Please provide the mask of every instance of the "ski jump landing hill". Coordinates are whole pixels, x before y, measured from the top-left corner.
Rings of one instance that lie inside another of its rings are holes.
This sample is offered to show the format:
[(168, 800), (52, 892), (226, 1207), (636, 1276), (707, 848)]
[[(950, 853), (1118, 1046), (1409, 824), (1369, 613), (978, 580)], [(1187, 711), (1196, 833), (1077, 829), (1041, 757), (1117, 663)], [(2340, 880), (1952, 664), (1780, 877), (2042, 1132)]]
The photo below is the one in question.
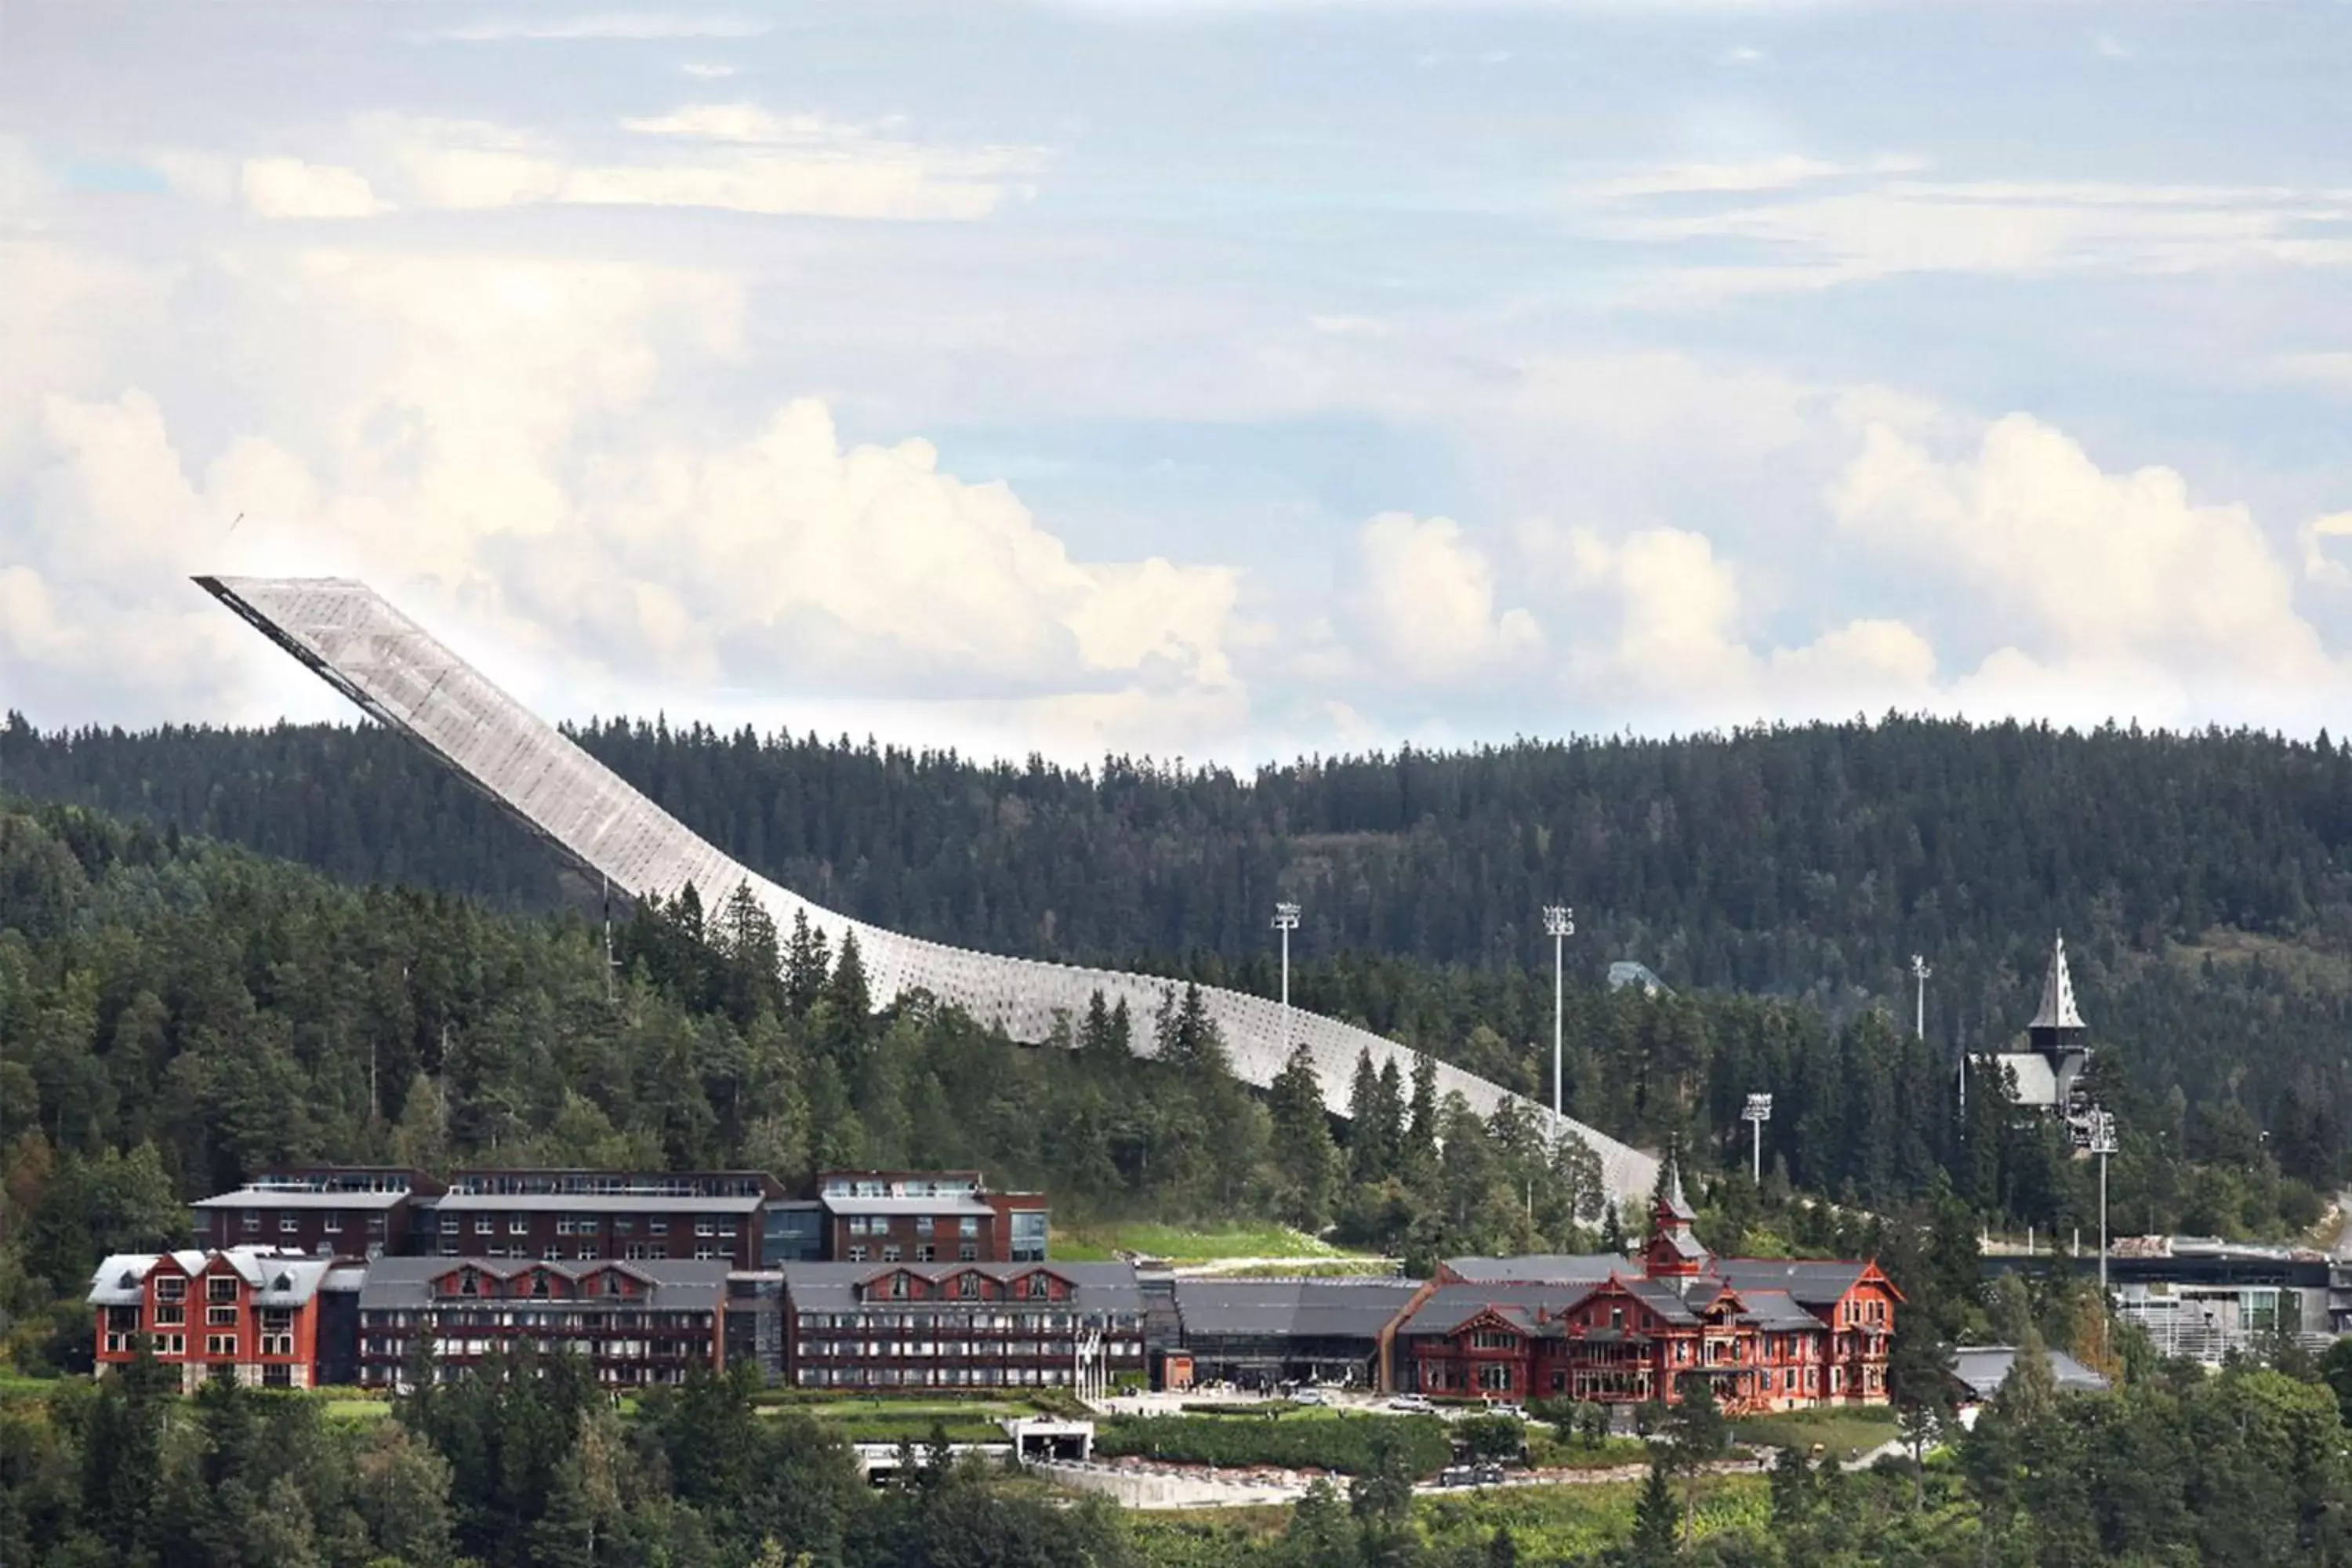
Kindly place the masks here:
[[(343, 579), (202, 578), (196, 583), (381, 722), (422, 746), (577, 865), (637, 899), (669, 900), (692, 883), (707, 910), (716, 910), (746, 884), (782, 931), (803, 915), (835, 950), (854, 931), (877, 1006), (918, 988), (1028, 1044), (1047, 1040), (1057, 1014), (1082, 1017), (1094, 993), (1149, 1020), (1169, 984), (1164, 979), (984, 953), (882, 930), (821, 907), (752, 872), (701, 837), (505, 692), (362, 582)], [(1324, 1017), (1232, 990), (1202, 987), (1203, 1004), (1223, 1035), (1238, 1078), (1268, 1087), (1297, 1043), (1308, 1047), (1328, 1107), (1342, 1117), (1360, 1053), (1410, 1078), (1416, 1053), (1367, 1031)], [(1598, 1156), (1607, 1189), (1622, 1206), (1638, 1214), (1656, 1180), (1657, 1160), (1577, 1121), (1563, 1125)], [(1438, 1095), (1457, 1092), (1482, 1116), (1511, 1102), (1540, 1127), (1549, 1110), (1442, 1062), (1435, 1065)]]

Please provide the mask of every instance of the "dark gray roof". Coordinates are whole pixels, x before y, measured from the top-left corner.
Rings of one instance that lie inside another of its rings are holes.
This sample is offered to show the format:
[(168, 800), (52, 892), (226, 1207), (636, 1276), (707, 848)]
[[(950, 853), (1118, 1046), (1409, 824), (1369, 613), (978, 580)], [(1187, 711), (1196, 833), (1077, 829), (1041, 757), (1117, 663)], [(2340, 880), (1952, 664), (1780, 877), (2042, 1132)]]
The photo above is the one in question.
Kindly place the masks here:
[(1717, 1282), (1696, 1279), (1687, 1281), (1691, 1289), (1688, 1298), (1671, 1281), (1630, 1277), (1622, 1281), (1629, 1292), (1668, 1321), (1680, 1326), (1699, 1322), (1696, 1308), (1702, 1309), (1720, 1293)]
[(1539, 1310), (1554, 1316), (1591, 1294), (1591, 1284), (1479, 1283), (1441, 1285), (1399, 1330), (1406, 1336), (1447, 1334), (1490, 1309), (1529, 1332), (1539, 1331), (1537, 1321)]
[(610, 1268), (633, 1275), (653, 1287), (649, 1294), (628, 1299), (583, 1298), (583, 1304), (659, 1310), (717, 1310), (722, 1303), (730, 1265), (723, 1260), (651, 1259), (646, 1260), (547, 1260), (389, 1257), (371, 1260), (358, 1302), (362, 1311), (418, 1309), (432, 1300), (431, 1281), (455, 1269), (468, 1267), (503, 1280), (543, 1268), (551, 1274), (574, 1279)]
[[(1978, 1398), (1988, 1399), (1997, 1393), (2014, 1365), (2017, 1353), (2015, 1346), (1961, 1346), (1954, 1354), (1954, 1376)], [(2048, 1351), (2049, 1364), (2061, 1392), (2105, 1392), (2110, 1386), (2108, 1379), (2054, 1347)]]
[(763, 1200), (760, 1194), (711, 1196), (678, 1195), (558, 1194), (450, 1194), (433, 1201), (440, 1214), (533, 1212), (687, 1215), (704, 1214), (750, 1215), (757, 1210)]
[(968, 1193), (923, 1197), (824, 1195), (816, 1201), (835, 1214), (845, 1215), (942, 1215), (982, 1217), (992, 1215), (994, 1212), (991, 1205)]
[(1802, 1307), (1786, 1290), (1754, 1289), (1738, 1290), (1738, 1298), (1745, 1308), (1741, 1320), (1763, 1331), (1771, 1331), (1820, 1329), (1823, 1326), (1822, 1320)]
[(1223, 1335), (1298, 1338), (1319, 1337), (1376, 1339), (1420, 1288), (1416, 1280), (1377, 1279), (1179, 1279), (1174, 1285), (1175, 1307), (1185, 1337)]
[(190, 1208), (352, 1210), (388, 1209), (420, 1195), (407, 1191), (385, 1192), (370, 1191), (351, 1192), (257, 1187), (249, 1186), (192, 1202)]
[(1565, 1284), (1587, 1284), (1603, 1281), (1612, 1273), (1622, 1275), (1638, 1272), (1638, 1267), (1621, 1254), (1605, 1253), (1587, 1255), (1533, 1255), (1503, 1258), (1468, 1257), (1447, 1259), (1444, 1268), (1465, 1281)]
[(1797, 1301), (1809, 1306), (1828, 1304), (1842, 1299), (1862, 1277), (1868, 1265), (1855, 1260), (1796, 1260), (1720, 1258), (1715, 1260), (1715, 1274), (1744, 1295), (1748, 1289), (1783, 1289)]
[(1678, 1229), (1665, 1232), (1663, 1237), (1679, 1258), (1695, 1260), (1704, 1260), (1711, 1257), (1705, 1246), (1688, 1230)]
[[(867, 1309), (898, 1311), (971, 1305), (937, 1298), (924, 1301), (859, 1301), (856, 1286), (901, 1271), (932, 1282), (966, 1271), (1002, 1280), (1041, 1270), (1066, 1280), (1073, 1289), (1066, 1310), (1102, 1312), (1140, 1312), (1144, 1306), (1133, 1267), (1124, 1263), (816, 1262), (787, 1262), (779, 1266), (786, 1296), (793, 1311), (851, 1312)], [(986, 1303), (989, 1307), (1007, 1306), (1034, 1310), (1048, 1303), (1001, 1300)]]

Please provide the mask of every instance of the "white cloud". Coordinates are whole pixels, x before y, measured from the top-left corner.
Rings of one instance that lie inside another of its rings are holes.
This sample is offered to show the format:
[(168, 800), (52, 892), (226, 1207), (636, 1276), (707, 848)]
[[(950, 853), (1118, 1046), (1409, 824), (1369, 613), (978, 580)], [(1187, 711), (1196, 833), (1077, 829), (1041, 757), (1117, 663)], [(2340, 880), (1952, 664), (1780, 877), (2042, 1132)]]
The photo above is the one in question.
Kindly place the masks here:
[(736, 68), (730, 65), (712, 62), (686, 62), (679, 67), (683, 74), (700, 79), (720, 79), (736, 75)]
[(667, 116), (625, 121), (625, 129), (644, 136), (695, 144), (684, 157), (615, 161), (576, 158), (543, 137), (505, 127), (474, 122), (374, 120), (368, 130), (407, 195), (419, 205), (469, 209), (545, 204), (709, 207), (751, 213), (876, 219), (976, 219), (987, 216), (1042, 164), (1034, 149), (934, 147), (814, 115), (782, 116), (749, 105), (691, 106)]
[[(2174, 722), (2259, 713), (2276, 722), (2343, 698), (2346, 671), (2294, 604), (2294, 575), (2243, 506), (2198, 504), (2179, 473), (2158, 467), (2110, 475), (2065, 434), (2026, 416), (2009, 416), (1988, 426), (1976, 449), (1945, 460), (1906, 437), (1875, 427), (1830, 495), (1838, 523), (1878, 552), (1938, 574), (1959, 629), (1974, 629), (2001, 644), (1956, 694), (1995, 693), (2014, 710), (2050, 711), (2029, 694), (2043, 690), (2058, 707), (2078, 708), (2083, 698), (2110, 702), (2137, 683), (2138, 700), (2116, 710)], [(2325, 519), (2305, 533), (2307, 551), (2336, 527)]]
[(1722, 268), (1689, 264), (1673, 279), (1677, 287), (1705, 293), (1819, 286), (1915, 272), (2059, 273), (2095, 270), (2176, 273), (2252, 266), (2336, 267), (2352, 264), (2352, 224), (2339, 193), (2251, 186), (2218, 187), (2091, 182), (1936, 181), (1885, 177), (1902, 172), (1893, 164), (1874, 168), (1858, 189), (1774, 199), (1658, 205), (1660, 198), (1704, 194), (1766, 196), (1856, 171), (1831, 166), (1820, 173), (1800, 158), (1755, 164), (1674, 166), (1586, 187), (1588, 195), (1648, 198), (1654, 205), (1595, 218), (1594, 231), (1609, 238), (1687, 247), (1704, 241), (1737, 241), (1778, 258), (1759, 264), (1750, 253)]
[[(335, 322), (336, 372), (310, 389), (327, 405), (231, 441), (197, 473), (156, 398), (49, 399), (21, 561), (0, 584), (10, 618), (0, 649), (42, 667), (44, 689), (135, 687), (143, 700), (219, 712), (221, 694), (268, 681), (267, 648), (222, 638), (184, 582), (193, 572), (352, 573), (373, 580), (429, 617), (469, 626), (503, 654), (502, 673), (574, 712), (583, 690), (642, 706), (681, 686), (788, 714), (801, 702), (860, 699), (952, 716), (966, 709), (1057, 736), (1066, 754), (1239, 727), (1248, 706), (1227, 655), (1238, 592), (1234, 572), (1151, 558), (1080, 560), (1004, 486), (943, 474), (928, 443), (844, 443), (822, 402), (792, 400), (753, 430), (728, 432), (658, 415), (663, 357), (730, 352), (740, 298), (722, 281), (608, 265), (458, 262), (320, 254), (255, 283), (275, 300), (299, 304), (273, 342)], [(102, 660), (126, 642), (141, 654), (110, 672)]]
[(247, 206), (260, 216), (294, 218), (336, 218), (371, 216), (384, 210), (364, 176), (351, 169), (309, 163), (291, 157), (246, 159), (240, 174), (240, 192)]
[(1497, 608), (1494, 571), (1486, 555), (1466, 539), (1458, 522), (1443, 516), (1419, 520), (1406, 513), (1385, 513), (1367, 521), (1359, 533), (1356, 579), (1348, 596), (1351, 640), (1386, 677), (1417, 687), (1444, 687), (1486, 675), (1512, 658), (1533, 655), (1543, 641), (1535, 621), (1524, 608)]

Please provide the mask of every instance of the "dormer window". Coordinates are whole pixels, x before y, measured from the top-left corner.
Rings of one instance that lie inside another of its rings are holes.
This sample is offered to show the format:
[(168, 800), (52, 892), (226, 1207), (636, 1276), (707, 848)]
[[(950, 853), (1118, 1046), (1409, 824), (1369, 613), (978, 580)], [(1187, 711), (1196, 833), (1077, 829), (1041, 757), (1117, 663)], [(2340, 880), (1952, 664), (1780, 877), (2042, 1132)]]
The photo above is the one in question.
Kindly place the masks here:
[(536, 1299), (546, 1299), (551, 1294), (549, 1278), (544, 1269), (534, 1273), (531, 1294)]
[(908, 1294), (908, 1277), (903, 1273), (898, 1273), (892, 1276), (888, 1283), (888, 1295), (893, 1300), (905, 1300)]
[(975, 1274), (968, 1272), (958, 1277), (957, 1294), (961, 1300), (977, 1300), (981, 1297), (980, 1278)]
[(467, 1269), (459, 1276), (458, 1293), (464, 1296), (478, 1296), (481, 1293), (479, 1278), (474, 1269)]

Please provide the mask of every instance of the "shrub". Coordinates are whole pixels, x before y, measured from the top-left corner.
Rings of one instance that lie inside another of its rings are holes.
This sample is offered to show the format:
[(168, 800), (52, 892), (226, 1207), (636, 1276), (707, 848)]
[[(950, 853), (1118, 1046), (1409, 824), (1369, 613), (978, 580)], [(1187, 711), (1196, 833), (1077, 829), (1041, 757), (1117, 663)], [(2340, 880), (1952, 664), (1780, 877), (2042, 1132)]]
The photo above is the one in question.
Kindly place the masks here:
[(1367, 1474), (1376, 1467), (1375, 1435), (1389, 1436), (1409, 1471), (1416, 1477), (1432, 1474), (1450, 1460), (1453, 1450), (1446, 1423), (1436, 1416), (1373, 1416), (1289, 1421), (1236, 1421), (1219, 1417), (1181, 1415), (1163, 1417), (1116, 1419), (1097, 1426), (1097, 1451), (1107, 1457), (1131, 1456), (1227, 1467), (1266, 1466), (1322, 1468), (1351, 1475)]

